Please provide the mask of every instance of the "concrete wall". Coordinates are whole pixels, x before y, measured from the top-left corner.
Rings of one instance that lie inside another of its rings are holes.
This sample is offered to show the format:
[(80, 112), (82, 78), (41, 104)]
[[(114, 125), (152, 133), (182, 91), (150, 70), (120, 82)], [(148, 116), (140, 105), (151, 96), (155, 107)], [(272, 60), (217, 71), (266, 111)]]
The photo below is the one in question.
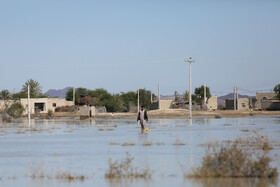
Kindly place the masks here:
[(95, 115), (95, 107), (93, 106), (88, 106), (84, 105), (86, 106), (80, 106), (79, 109), (80, 116), (85, 117), (94, 117)]
[(248, 98), (239, 98), (237, 104), (238, 102), (237, 107), (237, 109), (240, 110), (249, 110), (250, 109), (249, 105), (250, 103), (250, 99)]
[(226, 99), (225, 102), (225, 109), (228, 110), (234, 110), (234, 100), (232, 99)]
[(267, 100), (271, 100), (276, 99), (276, 94), (273, 92), (269, 92), (271, 93), (256, 93), (256, 100), (257, 98), (256, 105), (255, 103), (257, 109), (262, 109), (262, 101)]
[[(154, 110), (158, 109), (159, 103), (158, 105), (158, 101), (154, 101), (156, 102), (151, 103), (150, 108), (150, 110)], [(137, 110), (137, 107), (136, 108)]]
[[(163, 110), (170, 109), (173, 101), (171, 100), (161, 100), (160, 103), (160, 110)], [(150, 109), (153, 110), (159, 109), (159, 102), (157, 101), (152, 103), (151, 102)]]
[[(236, 101), (237, 107), (236, 105), (237, 110), (249, 110), (250, 108), (250, 98), (239, 98), (237, 102)], [(225, 103), (226, 103), (226, 110), (234, 110), (234, 99), (227, 99)]]
[(261, 109), (264, 110), (280, 110), (280, 102), (266, 101), (262, 101), (261, 104)]
[[(43, 110), (40, 111), (40, 113), (46, 113), (49, 111), (47, 110), (52, 110), (54, 112), (56, 107), (63, 106), (69, 106), (73, 105), (73, 101), (66, 101), (65, 99), (61, 98), (31, 98), (30, 101), (30, 105), (31, 115), (33, 112), (34, 114), (36, 109), (35, 106), (36, 104), (41, 103), (44, 105)], [(20, 103), (25, 107), (25, 112), (22, 114), (24, 115), (28, 113), (28, 99), (26, 98), (22, 99), (20, 99)]]
[(171, 107), (171, 105), (173, 101), (171, 100), (161, 100), (160, 103), (160, 110), (164, 110), (172, 108)]
[(213, 96), (209, 98), (208, 99), (206, 105), (207, 106), (207, 110), (217, 110), (218, 106), (217, 101), (217, 96)]

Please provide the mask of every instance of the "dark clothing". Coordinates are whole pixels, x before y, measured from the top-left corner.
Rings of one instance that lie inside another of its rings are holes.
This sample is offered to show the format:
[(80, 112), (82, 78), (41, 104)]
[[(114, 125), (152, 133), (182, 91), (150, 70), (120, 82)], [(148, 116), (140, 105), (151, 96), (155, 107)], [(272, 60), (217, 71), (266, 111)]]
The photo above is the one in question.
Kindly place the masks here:
[(145, 128), (145, 124), (147, 120), (148, 122), (148, 118), (146, 110), (143, 110), (139, 111), (137, 119), (137, 121), (140, 121), (142, 132)]
[[(148, 121), (148, 116), (146, 110), (144, 112), (144, 120)], [(140, 118), (140, 112), (138, 112), (137, 122), (138, 121), (142, 120)]]

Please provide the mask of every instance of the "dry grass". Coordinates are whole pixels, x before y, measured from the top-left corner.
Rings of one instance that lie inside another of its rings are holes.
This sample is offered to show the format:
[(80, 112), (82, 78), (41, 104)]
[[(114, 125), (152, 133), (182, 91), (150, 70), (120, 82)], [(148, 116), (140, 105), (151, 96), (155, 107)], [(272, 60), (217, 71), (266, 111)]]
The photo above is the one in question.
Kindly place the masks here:
[(211, 140), (205, 143), (200, 144), (197, 146), (206, 147), (219, 147), (220, 145), (220, 141), (216, 139), (212, 139), (214, 140)]
[(242, 129), (239, 131), (246, 132), (250, 132), (250, 130), (246, 128)]
[(223, 126), (232, 126), (232, 124), (223, 124)]
[[(241, 177), (264, 178), (278, 178), (278, 173), (277, 168), (273, 168), (269, 166), (271, 159), (265, 152), (260, 156), (254, 157), (252, 152), (250, 152), (248, 148), (243, 146), (243, 145), (238, 138), (237, 140), (218, 145), (218, 147), (214, 146), (209, 146), (204, 157), (203, 157), (201, 166), (192, 170), (192, 173), (188, 174), (185, 173), (185, 176), (190, 177)], [(250, 146), (254, 146), (254, 144), (250, 144)]]
[(88, 178), (83, 175), (76, 175), (74, 172), (74, 174), (67, 172), (62, 172), (64, 173), (57, 172), (55, 176), (55, 179), (58, 180), (64, 180), (69, 182), (76, 181), (84, 181), (84, 180)]
[[(241, 147), (252, 149), (257, 149), (265, 151), (269, 151), (269, 150), (273, 149), (273, 145), (276, 146), (279, 144), (279, 141), (273, 140), (275, 141), (271, 141), (269, 137), (266, 135), (262, 135), (260, 134), (255, 130), (251, 132), (253, 133), (248, 134), (245, 136), (241, 136), (234, 140), (226, 140), (221, 143), (223, 143), (228, 145), (231, 144), (235, 144)], [(200, 144), (199, 145), (199, 146), (208, 147), (217, 147), (222, 146), (222, 145), (219, 140), (215, 140), (215, 139), (206, 143)], [(250, 130), (246, 129), (244, 129), (243, 132), (250, 132)]]
[(156, 142), (155, 144), (158, 146), (162, 146), (166, 144), (163, 142)]
[(109, 164), (109, 168), (105, 173), (105, 179), (110, 180), (115, 180), (132, 179), (130, 180), (137, 179), (144, 179), (146, 180), (151, 179), (153, 173), (147, 165), (145, 168), (140, 169), (137, 167), (132, 165), (132, 162), (134, 158), (129, 154), (127, 152), (125, 160), (119, 161), (112, 161), (111, 157), (108, 162)]
[(145, 146), (152, 146), (153, 145), (153, 141), (148, 139), (147, 139), (143, 141), (142, 145)]
[(112, 131), (116, 129), (111, 128), (100, 128), (97, 130), (102, 131)]
[(172, 144), (178, 146), (182, 146), (186, 145), (185, 140), (182, 139), (178, 137), (176, 137), (174, 143)]
[(265, 151), (269, 151), (269, 150), (273, 149), (272, 144), (272, 143), (267, 135), (262, 135), (258, 133), (255, 131), (254, 130), (252, 134), (248, 134), (247, 137), (240, 137), (233, 141), (234, 144), (238, 144), (239, 146), (252, 148), (253, 149), (260, 149)]
[(112, 141), (108, 143), (110, 144), (108, 145), (113, 145), (111, 146), (116, 145), (120, 145), (120, 143)]
[(135, 146), (136, 144), (134, 141), (130, 140), (127, 141), (120, 145), (123, 146)]
[(55, 172), (50, 172), (44, 167), (42, 162), (40, 165), (33, 167), (30, 168), (30, 177), (35, 180), (36, 179), (46, 180), (45, 179), (51, 180), (55, 179), (56, 180), (60, 180), (70, 182), (79, 181), (83, 181), (86, 179), (88, 179), (89, 178), (83, 175), (78, 175), (74, 173), (68, 172), (60, 172), (58, 171), (54, 173)]

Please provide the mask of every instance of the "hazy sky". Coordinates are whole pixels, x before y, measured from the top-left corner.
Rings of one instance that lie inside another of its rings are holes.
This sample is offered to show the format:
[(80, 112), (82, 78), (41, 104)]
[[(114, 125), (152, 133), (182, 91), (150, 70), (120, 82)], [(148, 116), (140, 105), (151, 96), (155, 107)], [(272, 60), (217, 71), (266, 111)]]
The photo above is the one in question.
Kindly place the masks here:
[(143, 88), (150, 89), (157, 93), (157, 84), (161, 83), (161, 94), (173, 94), (176, 89), (180, 94), (188, 88), (188, 64), (184, 62), (184, 58), (192, 56), (196, 61), (192, 66), (192, 81), (193, 89), (206, 83), (210, 88), (213, 95), (224, 95), (232, 91), (234, 85), (238, 85), (241, 93), (253, 94), (258, 90), (272, 89), (280, 80), (280, 1), (274, 0), (256, 0), (184, 1), (158, 1), (154, 0), (140, 1), (127, 1), (45, 0), (8, 0), (0, 0), (0, 89), (6, 89), (19, 91), (26, 80), (30, 78), (37, 80), (43, 87), (44, 92), (51, 88), (58, 89), (68, 86), (83, 87), (93, 89), (101, 87), (115, 93)]

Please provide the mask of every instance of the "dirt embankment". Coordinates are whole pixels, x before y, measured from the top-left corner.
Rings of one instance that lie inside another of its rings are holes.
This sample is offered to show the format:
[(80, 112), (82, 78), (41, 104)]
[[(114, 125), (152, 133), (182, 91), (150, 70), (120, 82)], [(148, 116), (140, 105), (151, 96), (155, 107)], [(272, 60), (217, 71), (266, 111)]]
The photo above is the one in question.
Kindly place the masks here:
[[(206, 117), (213, 117), (217, 118), (222, 117), (240, 117), (259, 116), (274, 116), (279, 115), (280, 117), (280, 111), (236, 111), (228, 110), (222, 111), (218, 110), (220, 111), (193, 111), (192, 114), (193, 118)], [(188, 118), (189, 114), (189, 111), (184, 109), (170, 109), (168, 110), (154, 110), (148, 111), (148, 116), (151, 118)], [(105, 118), (116, 119), (135, 118), (136, 120), (137, 114), (137, 113), (102, 113), (96, 115), (96, 118)]]
[[(193, 118), (210, 117), (210, 118), (231, 117), (239, 117), (260, 116), (280, 116), (280, 111), (244, 111), (222, 110), (218, 110), (216, 111), (193, 111), (192, 114)], [(148, 114), (149, 118), (188, 118), (189, 114), (189, 110), (183, 109), (170, 109), (168, 110), (154, 110), (148, 111)], [(95, 118), (100, 119), (132, 119), (137, 118), (137, 113), (98, 113), (100, 114), (96, 114)], [(54, 118), (69, 117), (80, 117), (79, 113), (77, 112), (54, 112), (53, 115)], [(47, 114), (40, 114), (40, 116), (38, 117), (47, 118)], [(37, 117), (39, 116), (33, 115), (31, 116), (33, 117)]]

